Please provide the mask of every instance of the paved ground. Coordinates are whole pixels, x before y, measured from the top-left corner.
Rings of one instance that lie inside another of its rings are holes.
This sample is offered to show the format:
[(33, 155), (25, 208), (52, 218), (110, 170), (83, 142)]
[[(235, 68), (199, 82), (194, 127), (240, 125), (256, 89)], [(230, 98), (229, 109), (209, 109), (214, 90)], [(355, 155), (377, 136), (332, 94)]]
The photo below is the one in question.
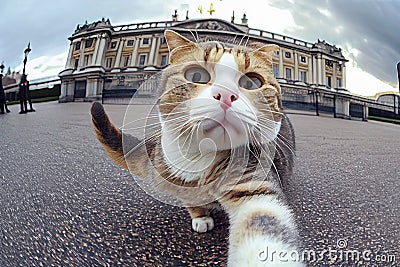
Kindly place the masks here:
[[(11, 107), (12, 113), (0, 116), (0, 266), (222, 266), (226, 264), (227, 219), (222, 213), (217, 214), (216, 227), (212, 232), (200, 235), (191, 231), (189, 217), (184, 209), (165, 205), (146, 195), (135, 183), (131, 175), (112, 164), (95, 138), (90, 124), (89, 103), (59, 104), (55, 102), (35, 105), (37, 112), (24, 115), (18, 115), (17, 105)], [(399, 126), (290, 114), (296, 130), (298, 156), (295, 172), (288, 197), (296, 213), (303, 243), (303, 249), (316, 252), (318, 257), (324, 256), (322, 261), (306, 264), (314, 266), (332, 265), (337, 266), (400, 266), (400, 209)], [(105, 106), (114, 121), (121, 126), (125, 106), (111, 106)], [(359, 251), (360, 261), (356, 264), (348, 251)], [(137, 106), (138, 116), (143, 115), (144, 106)], [(335, 249), (330, 262), (327, 251)], [(389, 257), (396, 256), (396, 262)]]

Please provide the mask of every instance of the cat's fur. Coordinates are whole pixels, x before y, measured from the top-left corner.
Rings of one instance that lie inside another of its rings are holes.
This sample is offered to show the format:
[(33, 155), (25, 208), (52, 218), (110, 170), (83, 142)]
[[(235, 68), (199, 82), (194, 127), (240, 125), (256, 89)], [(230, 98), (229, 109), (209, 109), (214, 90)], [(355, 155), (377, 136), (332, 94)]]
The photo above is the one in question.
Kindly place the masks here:
[[(110, 122), (101, 104), (95, 102), (91, 110), (94, 127), (98, 137), (110, 156), (116, 163), (137, 176), (157, 181), (157, 188), (176, 196), (187, 208), (192, 218), (192, 228), (197, 232), (211, 231), (215, 224), (209, 212), (212, 203), (219, 202), (229, 215), (230, 227), (228, 266), (260, 266), (269, 265), (276, 266), (285, 265), (296, 266), (301, 264), (293, 261), (260, 261), (259, 254), (265, 248), (278, 253), (282, 250), (288, 253), (297, 248), (297, 232), (292, 213), (285, 200), (283, 190), (292, 171), (293, 156), (295, 143), (293, 129), (287, 117), (283, 115), (282, 110), (280, 86), (273, 77), (271, 52), (280, 48), (274, 45), (266, 45), (255, 48), (229, 45), (218, 42), (194, 43), (173, 31), (167, 30), (165, 35), (170, 51), (170, 66), (163, 71), (160, 85), (163, 89), (158, 105), (161, 128), (160, 132), (141, 140), (129, 135), (125, 135)], [(254, 83), (246, 83), (249, 76)], [(243, 74), (249, 74), (243, 80)]]

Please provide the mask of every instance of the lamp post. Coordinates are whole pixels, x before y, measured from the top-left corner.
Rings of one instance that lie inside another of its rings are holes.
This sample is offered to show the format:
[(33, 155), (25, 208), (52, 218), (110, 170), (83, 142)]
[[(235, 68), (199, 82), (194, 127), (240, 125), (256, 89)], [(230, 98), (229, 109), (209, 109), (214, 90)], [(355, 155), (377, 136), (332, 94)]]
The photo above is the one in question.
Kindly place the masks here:
[[(30, 47), (30, 43), (28, 43), (28, 47), (24, 50), (23, 71), (19, 85), (19, 89), (20, 107), (20, 112), (18, 113), (23, 114), (29, 112), (33, 112), (35, 111), (32, 106), (32, 102), (30, 97), (29, 86), (29, 82), (27, 78), (27, 76), (25, 72), (26, 70), (26, 66), (28, 55), (31, 51)], [(27, 102), (29, 102), (30, 106), (30, 107), (29, 111), (27, 108)]]
[(25, 75), (25, 72), (27, 60), (28, 55), (31, 51), (30, 47), (30, 43), (29, 41), (28, 46), (24, 51), (24, 55), (25, 55), (23, 63), (24, 63), (23, 70), (23, 75)]

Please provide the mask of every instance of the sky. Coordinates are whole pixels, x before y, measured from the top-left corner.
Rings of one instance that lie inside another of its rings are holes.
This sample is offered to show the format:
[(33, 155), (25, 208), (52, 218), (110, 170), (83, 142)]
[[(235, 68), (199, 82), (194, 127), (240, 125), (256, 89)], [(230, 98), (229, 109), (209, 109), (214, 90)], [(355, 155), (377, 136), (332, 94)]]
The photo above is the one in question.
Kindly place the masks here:
[[(143, 1), (131, 0), (57, 0), (1, 0), (0, 5), (0, 62), (4, 61), (5, 67), (20, 70), (24, 51), (30, 41), (32, 51), (29, 55), (28, 70), (45, 73), (52, 72), (45, 66), (52, 62), (62, 69), (65, 63), (69, 42), (67, 38), (72, 35), (77, 25), (99, 20), (103, 17), (111, 20), (112, 25), (117, 25), (148, 21), (163, 21), (171, 19), (171, 15), (177, 8), (180, 19), (184, 19), (187, 8), (190, 18), (219, 18), (229, 21), (234, 10), (237, 24), (244, 13), (246, 13), (250, 27), (283, 34), (313, 43), (320, 39), (342, 48), (345, 56), (351, 61), (347, 63), (348, 70), (347, 87), (359, 95), (370, 95), (377, 91), (398, 90), (396, 65), (400, 60), (400, 41), (399, 26), (400, 0), (248, 0), (244, 1), (222, 0), (150, 0)], [(210, 3), (214, 4), (215, 13), (211, 16), (207, 13)], [(197, 10), (200, 5), (203, 9), (203, 15)], [(53, 65), (48, 68), (57, 68)]]

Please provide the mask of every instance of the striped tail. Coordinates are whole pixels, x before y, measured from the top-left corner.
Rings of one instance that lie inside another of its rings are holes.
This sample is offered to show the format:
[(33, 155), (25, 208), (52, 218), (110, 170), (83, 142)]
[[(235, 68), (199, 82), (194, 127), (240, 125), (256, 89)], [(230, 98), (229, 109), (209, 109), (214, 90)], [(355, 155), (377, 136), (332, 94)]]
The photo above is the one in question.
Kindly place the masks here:
[(122, 132), (112, 124), (107, 115), (103, 107), (99, 102), (94, 102), (91, 108), (92, 122), (98, 139), (105, 149), (108, 154), (113, 160), (116, 164), (128, 170), (127, 164), (125, 160), (123, 151)]
[[(225, 205), (227, 211), (230, 219), (230, 231), (229, 244), (228, 267), (234, 267), (278, 266), (303, 266), (302, 259), (298, 257), (301, 253), (298, 249), (298, 234), (292, 213), (288, 206), (279, 198), (277, 193), (270, 191), (265, 194), (248, 195), (240, 199), (231, 198)], [(241, 196), (236, 191), (235, 196)]]

